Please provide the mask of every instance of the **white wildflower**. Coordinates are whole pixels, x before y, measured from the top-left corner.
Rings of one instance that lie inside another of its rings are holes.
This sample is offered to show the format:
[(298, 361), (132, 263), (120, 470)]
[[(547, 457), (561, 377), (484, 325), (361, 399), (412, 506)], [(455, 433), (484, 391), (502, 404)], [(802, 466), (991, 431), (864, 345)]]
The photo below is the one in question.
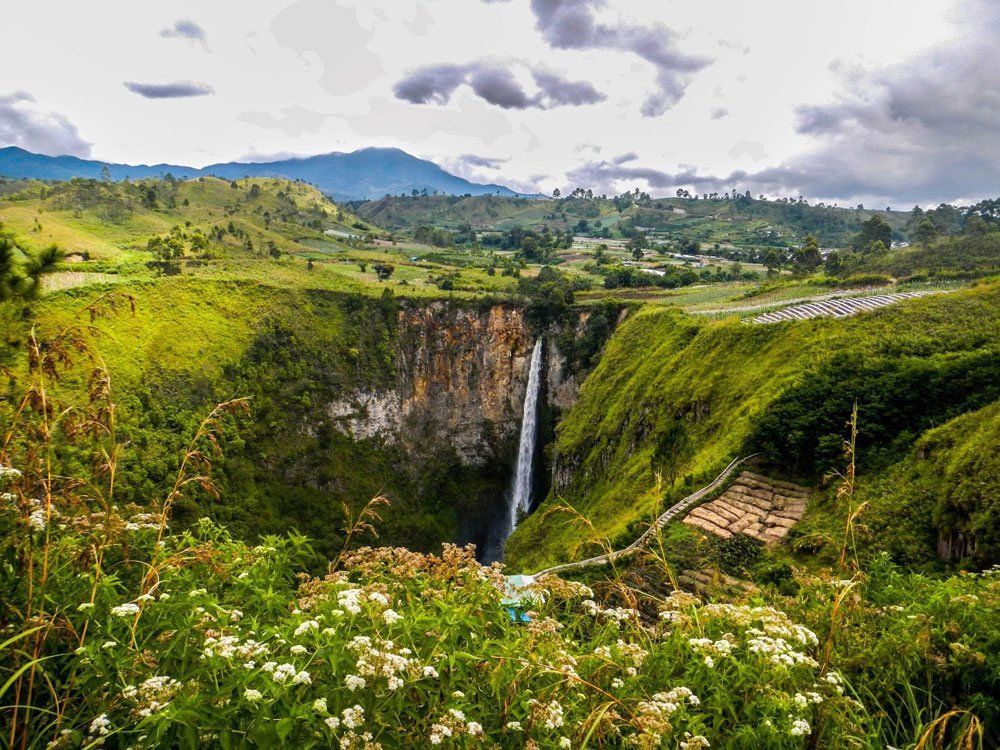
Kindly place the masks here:
[(326, 698), (317, 698), (313, 703), (313, 710), (320, 713), (327, 713), (328, 711), (327, 701)]
[(364, 708), (358, 704), (350, 708), (345, 708), (341, 713), (343, 724), (350, 729), (354, 729), (360, 726), (364, 720)]
[(365, 688), (366, 684), (366, 680), (362, 677), (355, 675), (347, 675), (345, 679), (345, 684), (348, 689), (353, 692), (359, 689)]
[(446, 739), (452, 736), (452, 730), (447, 726), (443, 724), (432, 724), (429, 736), (430, 745), (439, 745)]
[(371, 592), (368, 597), (369, 601), (376, 602), (384, 607), (388, 607), (390, 602), (388, 598), (383, 594), (379, 592)]
[(109, 734), (110, 722), (106, 713), (94, 718), (90, 724), (89, 729), (89, 733), (91, 736), (96, 735), (103, 736)]
[(792, 726), (789, 732), (792, 736), (801, 736), (808, 735), (811, 730), (809, 723), (806, 720), (799, 718), (793, 720)]
[(316, 630), (320, 627), (318, 621), (314, 619), (306, 620), (299, 624), (294, 633), (296, 637), (300, 636), (311, 630)]
[(255, 702), (261, 700), (262, 696), (261, 692), (255, 689), (246, 689), (244, 693), (244, 697), (247, 701), (251, 702)]
[(680, 746), (681, 750), (702, 750), (702, 748), (709, 748), (711, 743), (702, 735), (696, 735), (692, 736), (689, 732), (685, 732), (685, 739), (681, 741)]
[(117, 606), (111, 609), (111, 614), (121, 617), (128, 617), (137, 614), (140, 610), (139, 605), (133, 602), (129, 602)]

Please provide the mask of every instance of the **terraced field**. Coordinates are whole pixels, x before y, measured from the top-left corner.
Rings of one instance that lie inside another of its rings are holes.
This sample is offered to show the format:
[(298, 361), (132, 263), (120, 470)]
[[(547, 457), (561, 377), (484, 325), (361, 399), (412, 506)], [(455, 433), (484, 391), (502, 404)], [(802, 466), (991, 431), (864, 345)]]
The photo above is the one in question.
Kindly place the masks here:
[(684, 519), (684, 523), (724, 538), (740, 533), (750, 536), (768, 544), (780, 541), (804, 513), (810, 492), (808, 488), (791, 483), (767, 477), (745, 470), (722, 495), (708, 503), (694, 508)]
[(865, 297), (857, 297), (816, 301), (758, 315), (752, 319), (752, 323), (763, 324), (794, 320), (804, 320), (819, 317), (844, 317), (898, 303), (902, 301), (935, 293), (930, 291), (913, 291)]

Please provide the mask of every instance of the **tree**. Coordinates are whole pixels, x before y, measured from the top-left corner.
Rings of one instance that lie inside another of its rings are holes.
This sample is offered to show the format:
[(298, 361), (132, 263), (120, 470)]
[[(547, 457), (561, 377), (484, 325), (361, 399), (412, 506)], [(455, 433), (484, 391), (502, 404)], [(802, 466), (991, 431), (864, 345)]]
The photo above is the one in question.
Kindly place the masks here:
[(765, 253), (762, 262), (767, 267), (769, 276), (775, 273), (781, 266), (781, 259), (777, 251), (773, 248), (769, 248)]
[(25, 299), (35, 297), (41, 288), (41, 276), (52, 271), (63, 258), (63, 253), (57, 246), (51, 245), (33, 257), (29, 257), (26, 263), (19, 269), (16, 260), (20, 250), (10, 236), (0, 235), (0, 301), (17, 297)]
[(860, 232), (852, 239), (851, 246), (855, 251), (864, 252), (870, 251), (874, 243), (879, 242), (886, 248), (891, 247), (892, 237), (891, 227), (877, 214), (862, 224)]
[(561, 192), (559, 188), (555, 188), (552, 193), (553, 197), (557, 199), (561, 197)]
[(806, 237), (803, 246), (795, 250), (793, 257), (793, 263), (797, 271), (804, 273), (813, 273), (822, 262), (822, 258), (818, 243), (815, 237), (810, 235)]
[(633, 247), (632, 252), (633, 257), (636, 261), (640, 261), (644, 256), (644, 251), (639, 247)]
[(372, 265), (378, 279), (383, 282), (389, 279), (395, 270), (394, 265), (380, 262)]
[(915, 242), (924, 245), (931, 243), (936, 237), (938, 233), (936, 228), (931, 220), (927, 218), (923, 218), (913, 232), (913, 238)]
[(843, 264), (840, 254), (836, 251), (832, 251), (827, 255), (825, 263), (825, 273), (831, 276), (838, 276), (843, 270)]

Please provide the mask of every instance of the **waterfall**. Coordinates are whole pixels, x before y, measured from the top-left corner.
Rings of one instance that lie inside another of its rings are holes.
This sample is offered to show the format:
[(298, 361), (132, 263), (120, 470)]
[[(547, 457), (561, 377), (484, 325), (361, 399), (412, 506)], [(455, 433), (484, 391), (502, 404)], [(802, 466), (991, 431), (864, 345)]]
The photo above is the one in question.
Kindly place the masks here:
[(511, 489), (505, 538), (511, 534), (516, 526), (519, 513), (529, 513), (531, 506), (531, 493), (533, 481), (533, 461), (535, 450), (537, 427), (537, 404), (541, 378), (543, 341), (540, 336), (535, 343), (531, 358), (523, 411), (516, 467)]

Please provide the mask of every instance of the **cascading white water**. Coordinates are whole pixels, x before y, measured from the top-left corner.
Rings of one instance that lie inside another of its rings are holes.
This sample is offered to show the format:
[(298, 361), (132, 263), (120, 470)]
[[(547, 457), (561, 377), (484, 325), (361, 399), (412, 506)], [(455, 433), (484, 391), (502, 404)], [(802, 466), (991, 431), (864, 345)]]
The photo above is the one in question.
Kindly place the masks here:
[(529, 374), (524, 402), (517, 461), (511, 489), (505, 538), (511, 534), (517, 525), (518, 514), (530, 512), (533, 474), (533, 461), (535, 450), (537, 427), (537, 405), (541, 378), (543, 341), (540, 336), (535, 343), (529, 367)]

